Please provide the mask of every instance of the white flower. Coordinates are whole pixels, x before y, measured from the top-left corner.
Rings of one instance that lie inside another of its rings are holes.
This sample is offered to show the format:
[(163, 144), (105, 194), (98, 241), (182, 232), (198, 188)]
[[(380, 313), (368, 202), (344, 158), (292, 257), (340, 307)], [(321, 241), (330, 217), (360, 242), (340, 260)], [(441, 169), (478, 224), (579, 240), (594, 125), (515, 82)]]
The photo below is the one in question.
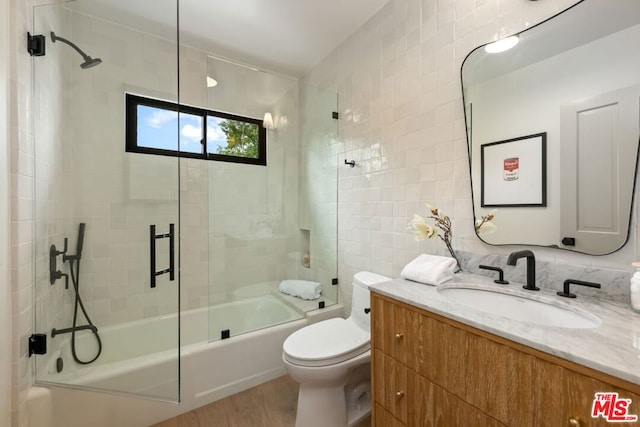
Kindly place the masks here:
[(488, 221), (483, 222), (483, 221), (484, 220), (481, 219), (477, 220), (475, 225), (476, 231), (478, 235), (485, 235), (490, 234), (496, 231), (497, 230), (497, 226), (492, 222)]
[(436, 208), (432, 206), (428, 203), (426, 203), (427, 208), (432, 215), (436, 217), (439, 217), (439, 210)]
[(428, 239), (434, 237), (436, 234), (436, 230), (427, 224), (421, 216), (414, 214), (413, 218), (409, 224), (409, 228), (413, 230), (415, 235), (415, 240), (419, 241)]

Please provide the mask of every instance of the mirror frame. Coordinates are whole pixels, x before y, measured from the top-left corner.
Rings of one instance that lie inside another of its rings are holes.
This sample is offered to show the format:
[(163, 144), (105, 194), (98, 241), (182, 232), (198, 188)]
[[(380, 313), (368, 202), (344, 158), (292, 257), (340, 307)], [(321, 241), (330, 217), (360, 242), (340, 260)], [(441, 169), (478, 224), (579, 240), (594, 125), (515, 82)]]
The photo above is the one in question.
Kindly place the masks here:
[[(548, 245), (531, 243), (492, 243), (487, 241), (479, 234), (477, 229), (474, 229), (475, 234), (483, 243), (493, 246), (524, 246), (557, 249), (586, 255), (597, 256), (609, 255), (622, 249), (629, 241), (633, 219), (638, 177), (638, 172), (640, 160), (640, 135), (638, 141), (636, 148), (635, 164), (631, 194), (627, 212), (629, 212), (628, 219), (626, 226), (626, 236), (623, 242), (616, 248), (607, 252), (599, 253), (590, 253), (568, 247), (562, 247), (552, 243)], [(492, 41), (473, 48), (465, 57), (460, 66), (460, 79), (461, 87), (466, 140), (467, 149), (469, 164), (469, 174), (474, 224), (480, 218), (477, 214), (477, 210), (474, 183), (472, 162), (474, 157), (472, 151), (472, 131), (467, 108), (467, 99), (464, 88), (464, 67), (469, 57), (479, 50), (496, 41)], [(534, 29), (551, 21), (590, 0), (580, 0), (575, 3), (532, 26), (518, 32), (508, 34), (501, 38), (502, 39), (513, 36), (519, 36), (524, 33)], [(545, 185), (549, 185), (549, 181), (547, 177)], [(476, 182), (475, 186), (479, 186), (481, 184)], [(640, 25), (640, 18), (637, 24)], [(601, 36), (593, 40), (600, 38), (605, 36)], [(547, 187), (543, 191), (547, 192)]]

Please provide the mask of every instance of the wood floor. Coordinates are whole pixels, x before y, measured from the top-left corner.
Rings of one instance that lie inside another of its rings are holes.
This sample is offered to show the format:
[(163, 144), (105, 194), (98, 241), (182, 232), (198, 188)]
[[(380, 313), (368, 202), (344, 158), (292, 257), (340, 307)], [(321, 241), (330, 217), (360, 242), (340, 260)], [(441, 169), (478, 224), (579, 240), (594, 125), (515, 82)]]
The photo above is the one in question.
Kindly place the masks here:
[[(293, 427), (295, 423), (295, 418), (297, 402), (298, 385), (286, 375), (253, 388), (186, 413), (174, 418), (155, 425), (154, 427)], [(355, 427), (370, 427), (370, 417), (360, 423)]]

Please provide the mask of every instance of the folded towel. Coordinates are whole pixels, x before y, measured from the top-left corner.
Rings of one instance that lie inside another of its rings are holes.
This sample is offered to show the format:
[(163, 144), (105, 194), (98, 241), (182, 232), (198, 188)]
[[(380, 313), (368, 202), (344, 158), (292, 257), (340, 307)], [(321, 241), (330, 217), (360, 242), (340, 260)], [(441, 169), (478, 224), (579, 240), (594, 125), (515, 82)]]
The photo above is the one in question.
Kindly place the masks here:
[(451, 279), (457, 267), (457, 263), (455, 259), (451, 257), (447, 257), (422, 254), (405, 266), (401, 273), (401, 277), (410, 280), (431, 285), (439, 285)]
[(282, 293), (308, 300), (318, 299), (321, 295), (321, 286), (319, 282), (308, 281), (304, 280), (282, 280), (279, 286), (279, 291)]

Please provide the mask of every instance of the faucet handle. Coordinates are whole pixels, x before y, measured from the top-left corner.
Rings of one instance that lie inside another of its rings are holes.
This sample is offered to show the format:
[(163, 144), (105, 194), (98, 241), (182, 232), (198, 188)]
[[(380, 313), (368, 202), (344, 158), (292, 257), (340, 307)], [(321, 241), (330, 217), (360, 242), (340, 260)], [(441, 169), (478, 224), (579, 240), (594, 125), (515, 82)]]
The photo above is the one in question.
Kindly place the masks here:
[(570, 285), (573, 284), (578, 285), (595, 288), (601, 288), (601, 284), (597, 283), (573, 279), (568, 279), (564, 281), (563, 290), (562, 292), (558, 291), (557, 295), (564, 297), (571, 298), (576, 298), (576, 294), (570, 293)]
[(494, 280), (495, 283), (500, 284), (509, 284), (509, 281), (504, 280), (504, 273), (502, 269), (501, 268), (485, 265), (479, 265), (479, 268), (498, 272), (499, 274), (499, 278)]

